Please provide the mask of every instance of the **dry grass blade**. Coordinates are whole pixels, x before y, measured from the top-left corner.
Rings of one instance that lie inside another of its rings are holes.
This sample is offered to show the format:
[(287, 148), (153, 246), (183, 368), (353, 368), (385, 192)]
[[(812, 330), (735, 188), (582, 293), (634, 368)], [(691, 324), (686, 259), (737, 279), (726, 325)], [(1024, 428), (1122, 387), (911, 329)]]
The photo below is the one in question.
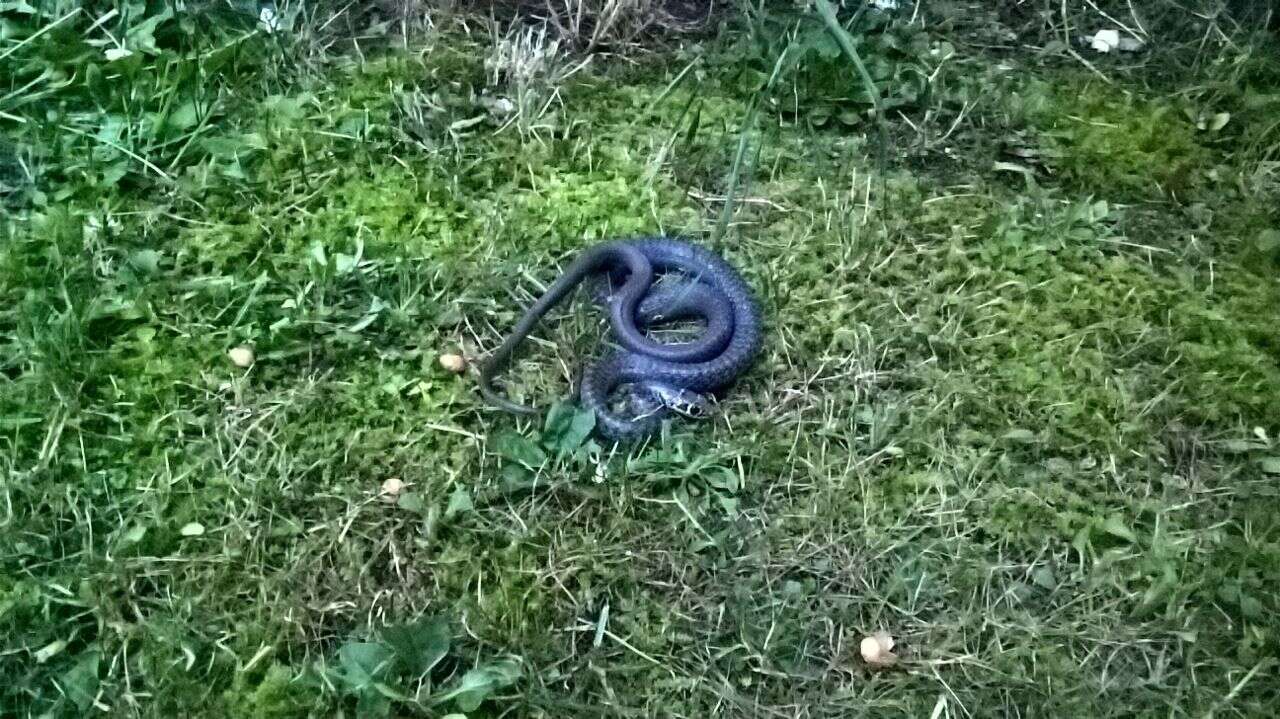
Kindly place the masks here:
[(794, 33), (776, 60), (773, 69), (767, 80), (754, 94), (746, 111), (723, 196), (724, 200), (718, 220), (712, 235), (712, 243), (716, 244), (726, 236), (730, 220), (733, 216), (737, 194), (744, 172), (749, 172), (746, 159), (751, 143), (751, 137), (755, 133), (761, 106), (775, 86), (788, 62), (789, 56), (795, 46)]

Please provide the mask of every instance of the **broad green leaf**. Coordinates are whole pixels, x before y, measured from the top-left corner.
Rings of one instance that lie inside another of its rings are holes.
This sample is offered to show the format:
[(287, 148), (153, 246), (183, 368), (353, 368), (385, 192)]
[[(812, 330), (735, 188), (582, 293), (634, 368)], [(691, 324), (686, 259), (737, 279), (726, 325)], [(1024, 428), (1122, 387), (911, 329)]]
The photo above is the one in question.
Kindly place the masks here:
[(500, 433), (494, 438), (494, 448), (500, 456), (532, 468), (540, 467), (546, 460), (547, 456), (544, 450), (531, 440), (513, 431), (508, 430)]
[(863, 117), (861, 112), (855, 109), (846, 109), (840, 111), (837, 116), (840, 123), (847, 126), (856, 126), (862, 123)]
[(513, 492), (531, 488), (534, 483), (534, 472), (519, 464), (508, 463), (503, 465), (501, 472), (501, 481), (504, 491)]
[(737, 473), (727, 467), (713, 467), (705, 474), (704, 478), (708, 485), (717, 489), (728, 492), (737, 492), (740, 488), (739, 477)]
[(1265, 608), (1261, 601), (1250, 595), (1241, 595), (1239, 604), (1242, 616), (1246, 619), (1256, 620), (1262, 618), (1265, 612)]
[(392, 705), (390, 699), (372, 686), (359, 692), (356, 709), (356, 716), (360, 719), (381, 719), (390, 715)]
[(359, 257), (342, 253), (335, 254), (335, 270), (340, 275), (348, 274), (356, 268), (359, 262)]
[(128, 160), (124, 158), (118, 158), (103, 168), (99, 187), (113, 187), (130, 171), (130, 165)]
[(276, 95), (269, 97), (262, 103), (263, 109), (276, 119), (287, 123), (302, 118), (305, 113), (305, 107), (315, 99), (310, 93), (303, 93), (295, 97)]
[(199, 123), (200, 117), (199, 109), (194, 100), (188, 100), (177, 107), (170, 113), (166, 120), (166, 125), (170, 128), (180, 132), (185, 131), (195, 126)]
[(352, 116), (345, 119), (340, 123), (336, 130), (338, 133), (353, 136), (359, 136), (365, 131), (367, 124), (365, 117), (361, 114)]
[(151, 54), (160, 53), (155, 44), (154, 34), (159, 25), (173, 17), (173, 11), (167, 6), (164, 10), (129, 28), (126, 33), (127, 45), (134, 49), (138, 49)]
[(1072, 539), (1071, 546), (1082, 556), (1087, 556), (1092, 546), (1090, 526), (1086, 525), (1079, 530)]
[(1168, 584), (1162, 582), (1151, 585), (1144, 591), (1141, 599), (1131, 612), (1131, 616), (1136, 619), (1144, 619), (1150, 617), (1156, 612), (1160, 605), (1169, 595), (1171, 588)]
[(159, 252), (149, 249), (134, 251), (129, 258), (130, 265), (142, 273), (149, 274), (156, 272), (161, 256)]
[(125, 546), (135, 544), (143, 539), (147, 532), (148, 528), (144, 525), (139, 524), (132, 527), (124, 533), (121, 539), (121, 544)]
[(317, 265), (321, 267), (328, 267), (328, 258), (322, 243), (317, 241), (312, 243), (309, 249), (310, 255), (310, 259)]
[(1057, 586), (1057, 580), (1052, 570), (1044, 566), (1040, 566), (1032, 571), (1030, 578), (1035, 585), (1047, 590), (1054, 590)]
[(241, 135), (241, 143), (248, 148), (258, 150), (265, 150), (269, 149), (269, 145), (265, 137), (259, 132), (248, 132)]
[(89, 651), (80, 656), (76, 663), (61, 676), (59, 683), (64, 694), (79, 710), (84, 711), (92, 704), (98, 691), (100, 655), (97, 651)]
[(556, 442), (567, 427), (572, 415), (573, 410), (572, 403), (560, 401), (553, 404), (548, 411), (544, 424), (543, 433), (544, 440), (551, 443)]
[(338, 654), (339, 662), (343, 670), (343, 678), (351, 690), (358, 691), (372, 688), (372, 684), (381, 676), (392, 656), (392, 650), (384, 644), (369, 642), (350, 642), (340, 648)]
[(825, 32), (810, 32), (806, 44), (805, 50), (812, 50), (820, 57), (826, 59), (833, 59), (841, 56), (842, 51), (835, 39)]
[(739, 510), (739, 500), (734, 496), (717, 495), (716, 499), (725, 513), (731, 517), (736, 517)]
[(204, 137), (199, 140), (199, 145), (208, 153), (215, 158), (229, 160), (236, 159), (241, 151), (252, 148), (241, 139), (235, 139), (227, 137)]
[(522, 676), (522, 667), (517, 659), (505, 659), (469, 670), (458, 682), (456, 686), (443, 693), (436, 701), (441, 702), (454, 701), (457, 708), (464, 712), (474, 712), (482, 703), (496, 692), (513, 684)]
[(471, 511), (474, 507), (470, 492), (464, 487), (459, 485), (455, 490), (451, 496), (445, 512), (446, 518), (451, 518), (461, 513)]
[(1240, 588), (1238, 581), (1229, 581), (1218, 587), (1217, 592), (1220, 599), (1228, 603), (1239, 603), (1241, 596)]
[(412, 492), (405, 492), (399, 496), (397, 503), (397, 507), (412, 512), (421, 512), (425, 510), (425, 504), (419, 494)]
[(548, 413), (543, 434), (544, 443), (560, 454), (571, 453), (583, 444), (595, 427), (596, 418), (593, 412), (580, 409), (567, 402), (555, 404)]
[(396, 663), (404, 670), (415, 675), (421, 675), (430, 671), (446, 656), (450, 647), (451, 635), (448, 621), (439, 617), (425, 617), (410, 623), (389, 626), (382, 630), (381, 637), (394, 653)]
[(1255, 238), (1254, 243), (1257, 250), (1265, 254), (1269, 254), (1280, 252), (1280, 230), (1269, 228), (1259, 232)]
[(1269, 474), (1280, 474), (1280, 457), (1274, 456), (1267, 456), (1259, 459), (1259, 464), (1263, 472)]
[(1102, 523), (1101, 528), (1106, 533), (1130, 542), (1137, 542), (1137, 537), (1133, 532), (1118, 515), (1111, 515)]

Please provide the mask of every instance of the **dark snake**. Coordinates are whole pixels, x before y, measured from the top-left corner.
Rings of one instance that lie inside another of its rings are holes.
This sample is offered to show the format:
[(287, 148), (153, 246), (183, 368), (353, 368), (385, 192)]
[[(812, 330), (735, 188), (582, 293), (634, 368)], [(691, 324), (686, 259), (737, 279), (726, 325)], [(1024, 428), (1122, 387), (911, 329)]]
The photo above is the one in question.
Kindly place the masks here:
[[(497, 407), (518, 414), (537, 414), (537, 410), (501, 397), (492, 386), (495, 375), (508, 364), (516, 348), (534, 328), (539, 320), (589, 276), (622, 284), (614, 292), (602, 291), (598, 297), (608, 309), (612, 335), (621, 346), (585, 369), (578, 391), (583, 408), (596, 414), (596, 430), (610, 440), (635, 440), (658, 431), (664, 418), (683, 410), (695, 415), (705, 408), (705, 395), (721, 390), (750, 366), (762, 345), (761, 314), (751, 289), (736, 270), (718, 255), (685, 240), (668, 237), (648, 237), (604, 243), (584, 251), (526, 312), (502, 344), (486, 361), (480, 372), (480, 390), (488, 402)], [(706, 326), (698, 337), (688, 342), (662, 343), (647, 336), (643, 330), (661, 323), (699, 318)], [(619, 412), (610, 405), (611, 395), (624, 384), (632, 387), (632, 404), (640, 410), (634, 413)], [(654, 283), (664, 273), (680, 273), (682, 280)]]

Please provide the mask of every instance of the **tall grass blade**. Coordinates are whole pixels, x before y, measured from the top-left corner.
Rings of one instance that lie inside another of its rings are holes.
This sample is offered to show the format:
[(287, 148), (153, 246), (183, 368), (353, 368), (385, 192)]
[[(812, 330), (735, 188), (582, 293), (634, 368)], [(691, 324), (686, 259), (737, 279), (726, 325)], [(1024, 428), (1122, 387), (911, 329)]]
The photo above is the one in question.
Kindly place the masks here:
[(855, 47), (852, 36), (838, 20), (834, 6), (827, 0), (814, 0), (814, 7), (826, 27), (855, 68), (872, 102), (874, 113), (876, 117), (879, 143), (878, 156), (878, 168), (882, 174), (887, 163), (888, 137), (887, 122), (882, 111), (883, 103), (880, 93)]
[(715, 229), (712, 236), (712, 242), (716, 243), (723, 239), (735, 207), (736, 194), (745, 164), (744, 160), (750, 144), (750, 139), (755, 128), (761, 105), (776, 83), (795, 44), (794, 27), (788, 43), (781, 53), (768, 80), (756, 93), (749, 106), (739, 138), (738, 144), (725, 193), (724, 203)]

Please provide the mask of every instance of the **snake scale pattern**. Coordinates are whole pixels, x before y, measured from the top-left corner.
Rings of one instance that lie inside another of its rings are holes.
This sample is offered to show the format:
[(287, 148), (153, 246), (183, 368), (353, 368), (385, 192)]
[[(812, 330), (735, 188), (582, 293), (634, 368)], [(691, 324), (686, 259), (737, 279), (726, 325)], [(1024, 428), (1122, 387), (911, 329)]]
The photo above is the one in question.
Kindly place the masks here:
[[(498, 408), (521, 414), (536, 414), (536, 409), (504, 399), (493, 387), (494, 377), (509, 363), (514, 352), (542, 317), (587, 278), (602, 280), (598, 298), (608, 310), (613, 339), (621, 346), (585, 368), (579, 390), (582, 406), (596, 414), (596, 430), (607, 439), (622, 441), (641, 439), (657, 431), (664, 419), (675, 413), (700, 414), (706, 410), (706, 396), (731, 384), (756, 359), (762, 344), (761, 313), (751, 289), (736, 270), (718, 255), (685, 239), (662, 236), (619, 240), (598, 245), (583, 252), (529, 309), (481, 369), (480, 388), (487, 401)], [(697, 338), (686, 342), (662, 343), (647, 336), (646, 330), (665, 322), (700, 319), (705, 327)], [(630, 387), (630, 410), (617, 408), (611, 397), (623, 386)], [(680, 277), (674, 281), (655, 282), (666, 274)]]

